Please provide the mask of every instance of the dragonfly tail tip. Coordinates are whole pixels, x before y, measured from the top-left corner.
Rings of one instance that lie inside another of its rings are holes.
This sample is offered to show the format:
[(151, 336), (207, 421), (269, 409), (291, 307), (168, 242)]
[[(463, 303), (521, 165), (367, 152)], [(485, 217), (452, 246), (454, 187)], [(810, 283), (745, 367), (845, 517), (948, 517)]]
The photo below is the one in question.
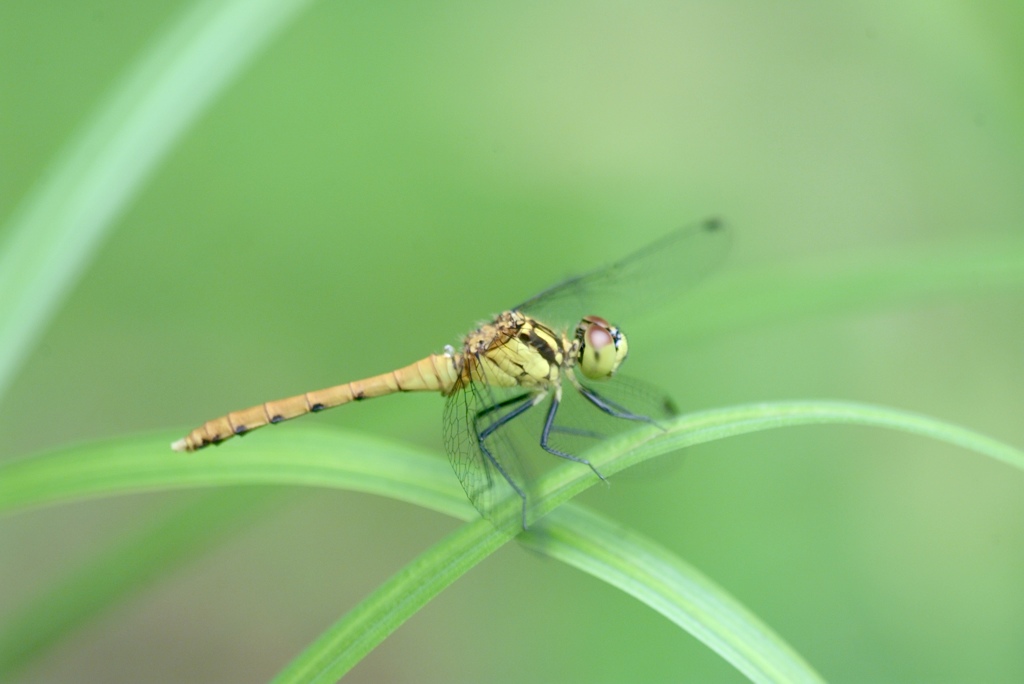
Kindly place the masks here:
[(183, 438), (176, 441), (171, 444), (171, 449), (178, 452), (182, 452), (187, 451), (187, 444), (186, 439)]

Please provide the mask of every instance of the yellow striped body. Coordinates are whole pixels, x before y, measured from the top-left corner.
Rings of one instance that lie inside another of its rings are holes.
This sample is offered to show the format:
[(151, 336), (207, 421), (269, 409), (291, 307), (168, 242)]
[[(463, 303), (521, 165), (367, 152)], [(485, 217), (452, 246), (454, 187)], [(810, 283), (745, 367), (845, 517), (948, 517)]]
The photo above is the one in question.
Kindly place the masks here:
[(542, 391), (559, 381), (561, 371), (575, 363), (577, 344), (517, 311), (501, 313), (492, 323), (480, 327), (465, 338), (462, 353), (433, 354), (406, 367), (369, 378), (258, 405), (210, 420), (173, 444), (172, 448), (178, 451), (194, 451), (255, 429), (354, 401), (400, 392), (417, 391), (438, 391), (447, 396), (467, 381), (481, 382), (498, 387), (520, 387)]
[(498, 316), (493, 323), (483, 326), (466, 337), (464, 344), (465, 371), (473, 380), (500, 387), (544, 388), (556, 382), (567, 359), (573, 359), (575, 355), (565, 353), (574, 346), (540, 323), (516, 311), (508, 311)]

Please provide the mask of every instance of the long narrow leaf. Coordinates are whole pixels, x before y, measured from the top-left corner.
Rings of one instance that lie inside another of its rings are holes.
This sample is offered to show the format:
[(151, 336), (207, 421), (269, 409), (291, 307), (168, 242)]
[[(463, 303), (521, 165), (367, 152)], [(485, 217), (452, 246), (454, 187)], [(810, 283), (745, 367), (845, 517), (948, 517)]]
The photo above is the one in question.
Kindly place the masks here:
[[(41, 506), (90, 498), (151, 490), (240, 484), (289, 484), (356, 489), (398, 499), (462, 517), (469, 504), (458, 496), (453, 504), (450, 476), (441, 459), (406, 445), (354, 433), (296, 428), (264, 433), (241, 448), (238, 439), (218, 449), (194, 454), (169, 453), (166, 438), (120, 440), (90, 444), (0, 465), (0, 514)], [(743, 405), (688, 414), (664, 421), (660, 427), (647, 427), (607, 440), (587, 453), (591, 461), (607, 476), (647, 459), (701, 443), (762, 430), (814, 424), (843, 424), (882, 427), (925, 436), (956, 445), (1024, 470), (1024, 451), (962, 427), (911, 412), (852, 402), (806, 401)], [(593, 484), (590, 474), (574, 468), (557, 468), (541, 483), (538, 510), (544, 513)], [(408, 482), (431, 482), (430, 488), (408, 486)]]
[[(455, 487), (442, 461), (384, 442), (332, 433), (293, 430), (286, 436), (272, 433), (236, 453), (226, 449), (209, 457), (167, 455), (165, 443), (88, 446), (0, 467), (0, 512), (88, 497), (157, 488), (265, 482), (334, 486), (378, 493), (429, 506), (467, 519), (475, 515)], [(661, 430), (644, 429), (600, 445), (589, 456), (610, 474), (637, 461), (700, 442), (762, 429), (817, 423), (845, 423), (891, 427), (957, 444), (1024, 469), (1024, 453), (974, 432), (915, 414), (859, 404), (820, 402), (794, 402), (735, 407), (679, 417)], [(695, 633), (745, 673), (771, 681), (770, 671), (801, 671), (813, 680), (813, 673), (772, 635), (755, 640), (735, 637), (757, 650), (755, 656), (737, 651), (728, 639), (717, 641), (717, 626), (693, 607), (711, 604), (727, 607), (735, 603), (721, 590), (703, 596), (689, 596), (690, 606), (678, 601), (675, 609), (705, 627)], [(375, 593), (368, 608), (347, 617), (341, 631), (366, 636), (356, 646), (331, 632), (304, 654), (288, 672), (317, 673), (317, 665), (331, 669), (350, 666), (345, 654), (364, 653), (404, 619)], [(416, 605), (452, 581), (451, 569), (436, 565), (443, 554), (428, 559), (400, 582), (410, 587), (417, 582), (435, 589), (417, 594)], [(563, 469), (543, 484), (542, 510), (548, 510), (591, 483), (592, 478), (558, 475), (574, 469)], [(467, 532), (452, 542), (467, 569), (497, 542), (492, 536)], [(720, 609), (712, 615), (722, 625), (744, 625), (740, 631), (763, 632), (759, 624)], [(668, 615), (653, 595), (641, 598)], [(692, 586), (704, 586), (700, 575), (687, 579)], [(394, 596), (395, 586), (381, 588), (384, 596)], [(679, 572), (680, 563), (661, 572)], [(596, 559), (591, 559), (591, 567), (602, 564)]]
[(185, 130), (274, 35), (311, 0), (197, 0), (107, 94), (94, 114), (57, 157), (49, 172), (23, 201), (0, 232), (5, 241), (0, 246), (0, 397), (5, 392), (20, 364), (125, 207)]
[(808, 663), (769, 628), (726, 592), (697, 570), (657, 543), (582, 506), (567, 504), (556, 509), (543, 520), (536, 531), (523, 535), (521, 541), (537, 551), (564, 562), (628, 593), (684, 629), (712, 649), (754, 682), (821, 682), (821, 678)]
[[(686, 628), (754, 681), (818, 681), (818, 675), (780, 639), (747, 614), (731, 597), (680, 561), (668, 562), (669, 554), (650, 567), (622, 573), (621, 557), (633, 562), (635, 554), (659, 555), (654, 544), (635, 535), (627, 544), (625, 535), (610, 532), (593, 520), (581, 530), (559, 526), (557, 516), (546, 530), (560, 545), (552, 545), (552, 554), (625, 590)], [(856, 424), (890, 428), (926, 436), (967, 448), (1024, 470), (1024, 452), (964, 428), (916, 414), (861, 404), (833, 402), (791, 402), (732, 407), (681, 416), (659, 428), (640, 429), (606, 442), (588, 453), (590, 460), (608, 475), (640, 462), (680, 448), (765, 429), (814, 424)], [(383, 638), (431, 597), (417, 592), (415, 606), (403, 604), (397, 610), (389, 598), (403, 586), (428, 586), (438, 591), (451, 582), (452, 567), (444, 565), (445, 549), (460, 556), (459, 570), (466, 571), (482, 558), (465, 552), (493, 542), (469, 530), (461, 530), (416, 560), (418, 578), (400, 572), (331, 628), (284, 671), (278, 681), (290, 683), (332, 681), (345, 673), (368, 651), (367, 637), (354, 640), (352, 634)], [(594, 484), (594, 478), (574, 468), (555, 469), (536, 490), (543, 493), (537, 507), (541, 515)], [(670, 576), (676, 578), (671, 587), (657, 586)], [(603, 544), (612, 544), (602, 553), (595, 552)]]
[(455, 580), (514, 537), (508, 529), (500, 530), (485, 520), (477, 517), (422, 554), (379, 587), (347, 615), (332, 626), (275, 678), (277, 684), (296, 684), (300, 682), (333, 682), (345, 674), (368, 653), (410, 617)]
[[(528, 546), (590, 574), (634, 596), (698, 638), (754, 682), (822, 682), (820, 676), (778, 636), (718, 586), (653, 541), (622, 528), (583, 507), (567, 504), (552, 512), (537, 529), (520, 538)], [(443, 589), (513, 537), (478, 517), (439, 543), (397, 573), (316, 640), (275, 679), (276, 684), (311, 684), (337, 681), (355, 666), (367, 653)]]
[[(812, 401), (794, 401), (744, 405), (687, 414), (664, 422), (661, 427), (653, 427), (627, 433), (603, 443), (588, 453), (588, 457), (603, 474), (611, 475), (648, 459), (687, 447), (719, 439), (770, 429), (811, 425), (840, 424), (887, 428), (927, 437), (970, 450), (1024, 471), (1024, 451), (968, 429), (916, 413), (852, 402)], [(593, 485), (591, 478), (572, 469), (556, 469), (549, 474), (538, 489), (546, 494), (537, 507), (541, 511), (548, 511)]]

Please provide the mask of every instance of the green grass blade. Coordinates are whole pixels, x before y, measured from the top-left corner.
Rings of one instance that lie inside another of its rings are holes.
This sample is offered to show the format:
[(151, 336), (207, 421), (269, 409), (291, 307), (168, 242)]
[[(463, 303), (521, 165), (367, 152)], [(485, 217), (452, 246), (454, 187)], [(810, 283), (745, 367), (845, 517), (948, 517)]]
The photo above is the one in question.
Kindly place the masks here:
[(306, 682), (334, 682), (345, 674), (376, 646), (443, 589), (514, 537), (514, 533), (499, 530), (481, 517), (471, 521), (421, 555), (379, 587), (368, 597), (324, 633), (273, 680), (278, 684)]
[[(208, 454), (169, 454), (166, 440), (138, 440), (80, 447), (0, 467), (0, 513), (97, 496), (168, 488), (264, 483), (336, 487), (380, 494), (439, 510), (466, 520), (476, 516), (457, 487), (444, 460), (391, 442), (330, 431), (292, 429), (264, 435), (241, 448), (227, 447)], [(667, 423), (662, 430), (646, 427), (600, 445), (588, 454), (608, 475), (640, 461), (694, 444), (765, 429), (812, 424), (850, 424), (886, 427), (926, 436), (964, 447), (1024, 470), (1024, 452), (963, 428), (911, 413), (861, 404), (830, 402), (788, 402), (732, 407), (681, 416)], [(427, 599), (502, 543), (506, 536), (481, 521), (481, 529), (458, 532), (367, 599), (369, 604), (347, 618), (303, 655), (286, 673), (290, 677), (315, 673), (317, 664), (335, 670), (355, 662), (346, 654), (363, 654)], [(694, 635), (704, 640), (745, 673), (770, 678), (773, 671), (812, 672), (763, 627), (726, 609), (735, 604), (724, 592), (707, 589), (706, 579), (685, 572), (677, 590), (639, 592), (637, 587), (646, 581), (632, 576), (633, 592), (667, 615), (665, 595), (687, 596), (672, 609), (705, 627)], [(540, 510), (547, 511), (593, 483), (593, 477), (577, 475), (574, 468), (559, 468), (541, 483)], [(682, 563), (674, 562), (648, 570), (651, 577), (681, 573)], [(720, 635), (722, 628), (737, 630), (734, 640), (755, 649), (753, 657)], [(590, 568), (614, 564), (591, 553)], [(584, 538), (562, 537), (563, 542), (584, 546)], [(401, 591), (422, 585), (425, 591), (405, 596)], [(701, 613), (709, 605), (719, 606), (710, 616)], [(607, 581), (614, 581), (614, 567), (604, 574)], [(692, 587), (702, 588), (705, 595), (694, 594)], [(444, 558), (460, 560), (445, 566)]]
[(309, 0), (198, 0), (151, 47), (113, 88), (53, 163), (49, 172), (26, 197), (0, 231), (4, 241), (0, 246), (0, 392), (1, 396), (48, 321), (85, 268), (122, 211), (181, 135), (227, 84)]
[[(467, 519), (468, 504), (461, 495), (453, 497), (450, 471), (442, 458), (403, 444), (352, 433), (296, 428), (266, 432), (242, 445), (239, 441), (191, 455), (169, 452), (167, 437), (121, 440), (80, 446), (0, 465), (0, 514), (45, 505), (119, 494), (164, 489), (249, 484), (305, 485), (359, 490), (395, 498)], [(762, 430), (814, 424), (843, 424), (882, 427), (925, 436), (971, 450), (1024, 470), (1024, 451), (967, 429), (915, 413), (852, 402), (796, 401), (742, 405), (687, 414), (663, 422), (661, 427), (646, 427), (606, 440), (587, 454), (606, 476), (647, 459), (701, 443)], [(539, 512), (544, 513), (593, 484), (589, 473), (571, 467), (555, 469), (540, 485)]]
[(819, 682), (823, 680), (799, 655), (724, 590), (659, 544), (582, 506), (566, 504), (553, 511), (536, 528), (520, 538), (527, 546), (566, 563), (626, 592), (660, 613), (708, 646), (754, 682)]
[[(839, 424), (886, 428), (927, 437), (970, 450), (1024, 471), (1024, 451), (971, 430), (912, 412), (852, 402), (814, 401), (792, 401), (742, 405), (687, 414), (662, 422), (660, 427), (646, 427), (609, 439), (587, 452), (588, 459), (605, 475), (609, 476), (648, 459), (698, 444), (769, 429), (810, 425)], [(547, 475), (537, 488), (544, 493), (537, 505), (539, 513), (549, 511), (593, 485), (592, 477), (569, 468), (558, 468)]]
[[(755, 682), (822, 682), (816, 672), (771, 630), (714, 583), (658, 545), (636, 533), (624, 529), (579, 506), (568, 504), (551, 513), (536, 529), (519, 537), (526, 545), (618, 587), (647, 604), (702, 641)], [(513, 537), (478, 518), (427, 551), (386, 582), (317, 639), (274, 680), (278, 684), (299, 684), (336, 681), (354, 667), (366, 654), (443, 589)]]
[(72, 630), (101, 612), (124, 600), (208, 549), (280, 500), (282, 492), (263, 488), (236, 488), (210, 493), (175, 509), (136, 533), (114, 545), (71, 574), (43, 595), (32, 599), (21, 612), (5, 618), (0, 628), (0, 681), (10, 681), (17, 671)]
[(91, 443), (0, 465), (0, 515), (36, 507), (136, 492), (235, 485), (297, 485), (346, 489), (376, 494), (415, 504), (468, 520), (473, 510), (454, 480), (446, 460), (432, 453), (397, 442), (351, 433), (306, 427), (302, 429), (268, 431), (257, 438), (195, 453), (171, 452), (169, 435)]
[[(361, 435), (305, 428), (265, 432), (243, 446), (238, 442), (195, 454), (170, 453), (167, 438), (120, 440), (76, 447), (0, 466), (0, 513), (93, 497), (161, 489), (248, 484), (290, 484), (355, 489), (391, 497), (465, 518), (468, 503), (460, 496), (453, 497), (450, 474), (443, 459), (405, 445)], [(686, 414), (663, 422), (661, 427), (645, 427), (602, 442), (587, 455), (607, 476), (644, 460), (700, 443), (761, 430), (815, 424), (846, 424), (888, 428), (934, 438), (1024, 469), (1024, 451), (964, 428), (914, 413), (852, 402), (807, 401), (751, 404)], [(543, 514), (594, 483), (589, 473), (571, 467), (555, 469), (540, 485), (539, 511)]]
[[(753, 680), (760, 682), (822, 681), (820, 677), (790, 648), (720, 588), (652, 542), (604, 523), (601, 519), (570, 504), (552, 512), (542, 523), (545, 536), (541, 542), (535, 532), (524, 536), (540, 549), (628, 592), (686, 629)], [(765, 429), (814, 424), (839, 423), (886, 427), (926, 436), (970, 449), (1024, 470), (1024, 452), (974, 432), (916, 414), (862, 404), (831, 402), (791, 402), (733, 407), (681, 416), (657, 429), (642, 429), (603, 444), (587, 454), (608, 475), (645, 460), (683, 447)], [(289, 683), (335, 681), (433, 595), (427, 592), (409, 596), (411, 603), (394, 600), (403, 587), (429, 587), (436, 592), (453, 581), (452, 570), (465, 572), (483, 557), (478, 554), (483, 548), (497, 549), (502, 543), (467, 526), (416, 560), (413, 577), (403, 570), (332, 627), (285, 670), (276, 681)], [(590, 475), (579, 476), (574, 468), (561, 468), (548, 477), (538, 490), (547, 493), (538, 507), (544, 512), (595, 483)], [(458, 558), (457, 565), (444, 564), (447, 552)]]

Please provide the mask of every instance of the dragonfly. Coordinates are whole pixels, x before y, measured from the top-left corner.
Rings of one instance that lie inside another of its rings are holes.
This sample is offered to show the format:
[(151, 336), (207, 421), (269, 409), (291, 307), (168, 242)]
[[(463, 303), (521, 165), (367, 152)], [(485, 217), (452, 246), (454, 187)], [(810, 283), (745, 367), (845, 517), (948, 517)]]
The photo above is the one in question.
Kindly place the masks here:
[(465, 336), (459, 349), (450, 346), (404, 367), (363, 379), (264, 403), (209, 420), (170, 446), (176, 451), (192, 452), (260, 428), (348, 403), (401, 392), (434, 391), (446, 397), (443, 419), (443, 438), (449, 460), (470, 502), (493, 523), (500, 503), (518, 496), (522, 529), (528, 529), (538, 455), (549, 462), (570, 461), (604, 481), (604, 475), (577, 451), (635, 423), (655, 423), (676, 413), (673, 401), (657, 389), (617, 373), (629, 354), (627, 336), (611, 321), (633, 317), (650, 308), (662, 308), (712, 270), (722, 258), (728, 245), (728, 231), (719, 219), (707, 219), (675, 230), (619, 260), (592, 271), (571, 277), (504, 311)]

